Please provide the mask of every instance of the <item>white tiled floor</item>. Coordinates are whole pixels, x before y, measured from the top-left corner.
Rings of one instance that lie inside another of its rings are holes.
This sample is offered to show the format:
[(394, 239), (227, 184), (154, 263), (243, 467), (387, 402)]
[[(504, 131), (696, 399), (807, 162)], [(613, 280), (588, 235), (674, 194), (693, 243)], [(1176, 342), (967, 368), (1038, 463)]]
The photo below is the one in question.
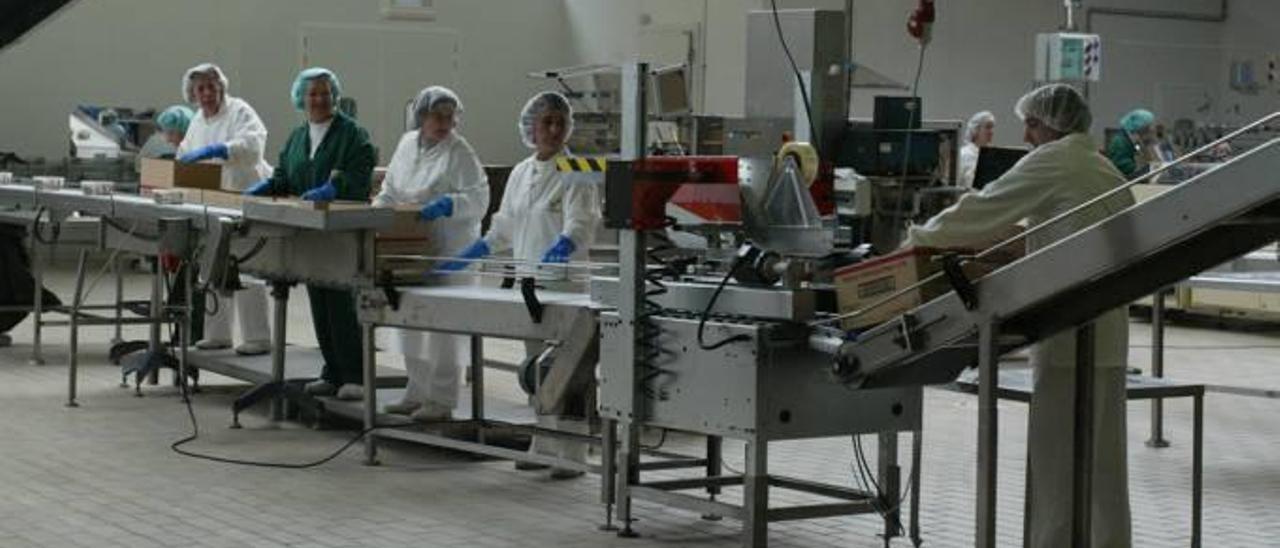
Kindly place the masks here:
[[(508, 462), (475, 460), (464, 455), (399, 444), (385, 444), (381, 467), (364, 467), (357, 449), (322, 467), (300, 471), (241, 467), (194, 460), (170, 452), (168, 444), (190, 433), (190, 423), (172, 387), (149, 387), (143, 399), (117, 387), (118, 370), (104, 360), (109, 328), (86, 329), (80, 409), (65, 409), (65, 328), (47, 330), (48, 366), (28, 366), (30, 322), (14, 330), (15, 347), (0, 350), (0, 547), (39, 546), (316, 546), (620, 546), (737, 546), (737, 522), (704, 522), (698, 516), (645, 503), (637, 504), (639, 540), (626, 540), (595, 530), (603, 518), (597, 477), (555, 483), (539, 473), (516, 472)], [(1210, 393), (1206, 408), (1205, 546), (1266, 546), (1280, 535), (1280, 402)], [(971, 546), (976, 405), (972, 397), (931, 390), (927, 392), (922, 516), (926, 546)], [(1148, 405), (1135, 403), (1129, 410), (1131, 485), (1136, 546), (1185, 546), (1188, 532), (1191, 402), (1168, 402), (1167, 429), (1174, 446), (1160, 451), (1144, 447), (1149, 418)], [(206, 379), (207, 391), (195, 400), (203, 437), (189, 448), (226, 456), (277, 461), (306, 461), (333, 451), (351, 436), (351, 432), (310, 430), (293, 425), (273, 427), (260, 415), (247, 416), (245, 430), (229, 430), (229, 403), (243, 385)], [(1280, 338), (1273, 333), (1235, 333), (1173, 327), (1169, 344), (1217, 349), (1176, 348), (1170, 351), (1168, 375), (1182, 379), (1280, 389)], [(1019, 546), (1026, 409), (1020, 404), (1004, 402), (1001, 406), (1001, 545)], [(818, 440), (776, 444), (771, 460), (776, 471), (852, 485), (849, 440)], [(771, 528), (771, 546), (881, 546), (877, 519), (861, 517), (780, 524)], [(1147, 325), (1134, 322), (1132, 363), (1141, 368), (1148, 364)], [(305, 299), (296, 299), (290, 309), (291, 325), (309, 326)], [(492, 373), (496, 393), (516, 398), (511, 375)], [(515, 345), (490, 341), (487, 353), (500, 359), (519, 352)], [(731, 467), (742, 464), (740, 445), (729, 443), (725, 457)], [(313, 344), (311, 330), (297, 326), (291, 334), (297, 343)], [(667, 448), (698, 448), (697, 440), (673, 437)], [(49, 285), (65, 294), (69, 276), (59, 272)]]

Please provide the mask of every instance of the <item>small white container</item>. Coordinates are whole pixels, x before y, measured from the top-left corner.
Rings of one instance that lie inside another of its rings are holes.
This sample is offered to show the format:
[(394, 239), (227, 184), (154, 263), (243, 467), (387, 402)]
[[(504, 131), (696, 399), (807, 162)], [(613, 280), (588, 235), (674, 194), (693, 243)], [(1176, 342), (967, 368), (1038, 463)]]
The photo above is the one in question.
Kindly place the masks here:
[(87, 180), (80, 183), (80, 188), (85, 195), (91, 195), (95, 196), (102, 195), (113, 195), (115, 182), (109, 181), (93, 181)]
[(0, 184), (13, 184), (14, 177), (12, 172), (0, 172)]

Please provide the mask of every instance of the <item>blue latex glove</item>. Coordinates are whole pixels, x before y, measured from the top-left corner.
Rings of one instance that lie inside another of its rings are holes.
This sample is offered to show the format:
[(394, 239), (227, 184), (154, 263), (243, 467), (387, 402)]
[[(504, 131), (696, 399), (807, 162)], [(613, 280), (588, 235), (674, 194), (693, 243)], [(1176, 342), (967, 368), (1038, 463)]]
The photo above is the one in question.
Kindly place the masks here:
[(328, 180), (323, 185), (311, 189), (305, 192), (301, 196), (301, 200), (321, 202), (333, 201), (337, 195), (337, 190), (332, 180)]
[(245, 190), (243, 191), (243, 195), (250, 196), (263, 196), (269, 194), (271, 190), (271, 179), (264, 179), (254, 183)]
[(438, 197), (432, 200), (425, 205), (420, 212), (421, 219), (425, 221), (432, 221), (444, 217), (451, 217), (454, 209), (454, 200), (448, 195)]
[(462, 250), (458, 255), (458, 260), (448, 261), (438, 266), (437, 270), (443, 272), (455, 272), (460, 271), (466, 268), (470, 265), (470, 261), (488, 256), (491, 252), (490, 247), (484, 239), (479, 239), (474, 242)]
[(203, 160), (216, 158), (219, 159), (227, 159), (229, 156), (229, 149), (225, 143), (217, 143), (205, 146), (184, 154), (177, 158), (177, 161), (183, 163), (193, 163)]
[(564, 235), (560, 235), (550, 248), (544, 254), (541, 260), (544, 263), (567, 263), (570, 257), (577, 248), (575, 243), (570, 239)]

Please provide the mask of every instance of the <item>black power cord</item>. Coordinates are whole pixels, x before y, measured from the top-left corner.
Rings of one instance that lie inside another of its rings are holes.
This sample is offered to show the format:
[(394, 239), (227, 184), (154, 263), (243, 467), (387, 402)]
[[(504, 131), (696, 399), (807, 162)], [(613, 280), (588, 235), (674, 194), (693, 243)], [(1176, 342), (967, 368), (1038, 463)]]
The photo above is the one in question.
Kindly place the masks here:
[[(218, 463), (277, 469), (306, 469), (318, 467), (335, 459), (375, 430), (397, 428), (406, 428), (419, 426), (414, 424), (386, 425), (377, 425), (363, 429), (336, 450), (324, 457), (313, 461), (297, 463), (254, 461), (199, 453), (182, 448), (199, 438), (200, 433), (198, 421), (193, 406), (188, 380), (185, 375), (179, 374), (179, 391), (188, 414), (192, 429), (192, 434), (170, 444), (170, 449), (179, 455)], [(166, 279), (166, 287), (172, 287)], [(176, 358), (169, 349), (170, 357)], [(189, 266), (188, 262), (180, 266)]]
[(821, 156), (821, 150), (817, 139), (818, 135), (813, 119), (810, 99), (807, 87), (793, 55), (786, 40), (781, 24), (776, 0), (771, 0), (772, 15), (778, 39), (791, 67), (797, 82), (802, 98), (810, 131), (810, 143)]
[(753, 340), (750, 335), (740, 333), (708, 345), (704, 340), (705, 325), (709, 318), (711, 312), (720, 295), (737, 268), (741, 259), (735, 258), (716, 288), (700, 316), (697, 332), (697, 342), (702, 350), (714, 350), (735, 342)]

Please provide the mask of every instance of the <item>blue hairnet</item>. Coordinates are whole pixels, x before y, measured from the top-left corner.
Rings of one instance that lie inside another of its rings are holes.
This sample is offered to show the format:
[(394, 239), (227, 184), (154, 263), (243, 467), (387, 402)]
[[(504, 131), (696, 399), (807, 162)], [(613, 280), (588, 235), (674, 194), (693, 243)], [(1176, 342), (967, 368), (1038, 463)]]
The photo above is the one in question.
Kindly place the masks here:
[(563, 114), (565, 118), (566, 130), (566, 141), (573, 132), (573, 110), (567, 98), (558, 92), (548, 91), (537, 94), (528, 101), (522, 110), (518, 127), (523, 144), (529, 148), (537, 148), (534, 139), (534, 128), (539, 117), (549, 112), (558, 112)]
[(216, 80), (219, 84), (221, 88), (221, 92), (224, 98), (229, 85), (229, 81), (220, 67), (212, 63), (202, 63), (187, 70), (183, 78), (182, 87), (183, 96), (186, 101), (193, 104), (197, 102), (194, 93), (194, 84), (193, 80), (197, 77), (208, 77)]
[(336, 75), (328, 69), (320, 67), (314, 67), (305, 69), (299, 73), (292, 84), (291, 95), (295, 108), (300, 111), (305, 109), (304, 100), (309, 82), (316, 79), (327, 79), (330, 84), (334, 108), (336, 109), (338, 101), (342, 95), (341, 85)]
[(993, 114), (989, 111), (982, 111), (975, 114), (968, 120), (963, 138), (964, 142), (972, 142), (979, 129), (987, 122), (994, 124), (996, 120)]
[(1124, 115), (1120, 120), (1121, 127), (1126, 131), (1132, 133), (1138, 132), (1152, 125), (1156, 118), (1153, 113), (1144, 109), (1136, 109)]
[(1092, 122), (1091, 112), (1087, 103), (1081, 94), (1073, 87), (1063, 84), (1050, 84), (1031, 91), (1018, 100), (1015, 106), (1015, 112), (1022, 121), (1032, 117), (1053, 130), (1065, 134), (1087, 132)]
[(173, 131), (185, 134), (194, 115), (194, 111), (186, 106), (180, 105), (174, 105), (161, 112), (155, 119), (157, 126), (163, 131)]
[(463, 110), (463, 106), (458, 97), (452, 90), (441, 86), (430, 86), (420, 91), (413, 104), (414, 120), (413, 125), (414, 129), (419, 129), (422, 123), (422, 119), (427, 113), (447, 105), (452, 105), (455, 127), (460, 120), (460, 115)]

